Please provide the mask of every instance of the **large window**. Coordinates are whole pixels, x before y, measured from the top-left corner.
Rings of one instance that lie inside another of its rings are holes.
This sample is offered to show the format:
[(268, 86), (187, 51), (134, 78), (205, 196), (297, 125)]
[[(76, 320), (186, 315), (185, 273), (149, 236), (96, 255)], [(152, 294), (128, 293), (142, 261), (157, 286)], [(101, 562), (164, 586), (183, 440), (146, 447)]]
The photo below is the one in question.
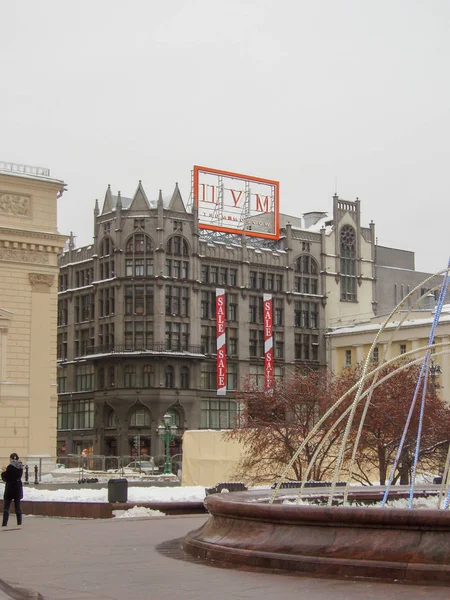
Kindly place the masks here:
[(275, 331), (274, 334), (274, 357), (280, 359), (284, 358), (284, 333), (279, 331)]
[[(250, 379), (255, 385), (259, 389), (264, 389), (265, 383), (264, 364), (256, 365), (249, 364), (249, 373)], [(281, 380), (283, 376), (283, 371), (281, 366), (274, 366), (274, 376), (275, 380)]]
[(73, 429), (88, 429), (93, 428), (94, 424), (94, 401), (91, 399), (87, 399), (83, 400), (75, 400), (72, 402), (73, 412)]
[(143, 387), (146, 388), (154, 387), (155, 383), (155, 375), (153, 366), (149, 364), (147, 364), (143, 366)]
[(275, 298), (273, 303), (274, 305), (273, 317), (275, 326), (282, 326), (284, 321), (284, 301), (283, 299)]
[(188, 349), (189, 341), (189, 323), (171, 322), (166, 322), (165, 329), (165, 344), (166, 350), (175, 351), (184, 351)]
[(64, 333), (58, 333), (57, 336), (57, 359), (60, 360), (66, 360), (68, 356), (67, 345), (68, 344), (67, 337), (67, 332), (62, 332)]
[(181, 428), (182, 426), (182, 417), (179, 411), (175, 409), (171, 408), (166, 411), (166, 414), (170, 415), (171, 419), (171, 424), (176, 426), (177, 428)]
[(227, 346), (227, 354), (230, 356), (238, 356), (238, 328), (227, 328), (227, 336), (226, 340)]
[(57, 430), (66, 430), (70, 429), (71, 425), (70, 424), (70, 420), (69, 401), (59, 401), (57, 409)]
[(143, 233), (135, 233), (127, 240), (125, 248), (126, 253), (125, 264), (125, 276), (128, 277), (153, 277), (153, 244), (150, 237)]
[(125, 346), (127, 350), (133, 350), (152, 349), (153, 343), (153, 325), (151, 322), (143, 321), (125, 321)]
[(249, 353), (250, 357), (264, 357), (264, 330), (250, 329), (249, 332)]
[(64, 369), (62, 374), (58, 373), (57, 378), (57, 392), (58, 394), (63, 393), (65, 393), (67, 388), (67, 376), (65, 372), (65, 370)]
[(94, 402), (92, 399), (74, 400), (67, 399), (58, 403), (57, 418), (57, 426), (58, 430), (66, 430), (89, 429), (93, 428), (94, 424)]
[(130, 427), (150, 427), (150, 413), (146, 408), (141, 408), (134, 411), (130, 416)]
[(89, 353), (94, 346), (95, 341), (94, 332), (94, 328), (83, 328), (75, 331), (74, 352), (76, 357), (80, 356), (84, 356)]
[(100, 323), (98, 330), (99, 331), (98, 336), (99, 344), (101, 348), (101, 351), (111, 351), (114, 347), (114, 323), (108, 323), (104, 324)]
[(75, 323), (89, 321), (93, 320), (95, 316), (94, 305), (94, 294), (87, 294), (83, 295), (75, 296), (74, 300), (75, 314)]
[(216, 315), (216, 296), (215, 292), (203, 291), (201, 295), (200, 315), (202, 319), (214, 319)]
[(165, 368), (165, 387), (168, 388), (173, 388), (174, 386), (174, 370), (173, 366), (169, 365), (168, 364)]
[(340, 252), (341, 256), (340, 261), (341, 300), (346, 301), (356, 301), (356, 234), (354, 229), (348, 225), (344, 225), (340, 232)]
[(93, 267), (81, 269), (75, 271), (75, 288), (83, 287), (87, 286), (91, 284), (93, 280)]
[(212, 326), (207, 326), (201, 325), (201, 352), (204, 354), (215, 354), (217, 349), (216, 332), (216, 328)]
[(113, 315), (115, 311), (115, 292), (114, 288), (104, 288), (99, 290), (99, 305), (100, 317), (104, 317), (106, 316)]
[(165, 270), (165, 275), (172, 278), (179, 279), (188, 279), (189, 275), (189, 262), (176, 259), (166, 259)]
[(76, 370), (76, 391), (89, 391), (94, 389), (94, 369), (93, 365), (77, 365)]
[(127, 388), (135, 388), (136, 386), (136, 367), (133, 363), (133, 365), (126, 365), (124, 368), (124, 387)]
[(125, 315), (152, 315), (154, 310), (154, 289), (152, 285), (130, 285), (125, 287)]
[(58, 327), (67, 325), (68, 323), (68, 299), (60, 299), (62, 300), (58, 300), (58, 321), (57, 323)]
[(202, 389), (216, 389), (217, 385), (216, 374), (216, 363), (209, 363), (203, 362), (201, 366), (201, 379), (200, 384)]
[(309, 329), (318, 329), (318, 303), (313, 302), (309, 302), (295, 301), (294, 306), (294, 327), (298, 328)]
[(227, 390), (236, 390), (238, 387), (238, 366), (236, 363), (232, 363), (228, 362), (227, 365)]
[(227, 321), (238, 321), (238, 295), (233, 293), (231, 294), (227, 294)]
[(294, 267), (294, 291), (299, 293), (316, 295), (318, 292), (318, 268), (317, 263), (310, 255), (301, 255), (296, 261)]
[(174, 235), (168, 240), (166, 248), (166, 254), (170, 255), (181, 256), (189, 256), (189, 248), (186, 239), (178, 235)]
[(249, 296), (249, 323), (263, 323), (263, 296)]
[(165, 289), (165, 311), (167, 316), (174, 316), (189, 317), (189, 288), (186, 287), (172, 286), (167, 285)]
[(108, 237), (106, 237), (100, 242), (99, 253), (99, 280), (103, 280), (110, 279), (115, 277), (114, 247), (112, 240)]
[(189, 389), (190, 385), (189, 367), (183, 365), (180, 369), (180, 388), (183, 389)]
[(201, 423), (200, 427), (204, 429), (227, 429), (232, 428), (235, 426), (238, 415), (238, 403), (232, 400), (219, 399), (202, 399), (201, 404)]
[(297, 333), (297, 331), (294, 335), (294, 355), (296, 360), (317, 361), (318, 359), (318, 349), (319, 345), (318, 340), (318, 336), (305, 333)]

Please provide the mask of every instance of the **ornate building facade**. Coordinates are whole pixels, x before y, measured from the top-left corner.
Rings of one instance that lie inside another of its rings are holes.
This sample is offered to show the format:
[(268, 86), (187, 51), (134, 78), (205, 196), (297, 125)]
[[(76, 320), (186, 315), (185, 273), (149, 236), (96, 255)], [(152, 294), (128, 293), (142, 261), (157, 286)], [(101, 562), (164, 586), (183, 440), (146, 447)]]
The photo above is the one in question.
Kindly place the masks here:
[[(167, 411), (178, 428), (173, 453), (178, 452), (185, 429), (219, 429), (233, 425), (238, 409), (234, 392), (248, 376), (262, 386), (264, 373), (263, 292), (273, 295), (273, 333), (275, 378), (305, 365), (317, 368), (326, 364), (325, 336), (328, 318), (349, 318), (356, 313), (373, 313), (375, 226), (361, 227), (359, 201), (351, 202), (334, 197), (333, 216), (317, 212), (296, 216), (280, 215), (281, 238), (274, 242), (241, 235), (211, 234), (199, 228), (196, 207), (186, 210), (177, 185), (172, 196), (149, 201), (140, 182), (133, 198), (124, 198), (107, 190), (102, 207), (95, 203), (93, 245), (76, 249), (72, 236), (68, 248), (60, 257), (58, 316), (58, 443), (60, 452), (78, 453), (87, 448), (92, 454), (133, 455), (133, 437), (140, 435), (141, 454), (159, 455), (163, 451), (155, 431)], [(216, 391), (215, 289), (224, 288), (226, 295), (227, 394), (218, 398)]]
[(64, 182), (51, 178), (48, 170), (39, 168), (0, 162), (0, 456), (8, 457), (13, 450), (24, 458), (55, 456), (56, 448), (57, 400), (55, 365), (56, 357), (56, 320), (58, 265), (57, 258), (63, 249), (66, 239), (57, 232), (57, 199), (64, 191)]

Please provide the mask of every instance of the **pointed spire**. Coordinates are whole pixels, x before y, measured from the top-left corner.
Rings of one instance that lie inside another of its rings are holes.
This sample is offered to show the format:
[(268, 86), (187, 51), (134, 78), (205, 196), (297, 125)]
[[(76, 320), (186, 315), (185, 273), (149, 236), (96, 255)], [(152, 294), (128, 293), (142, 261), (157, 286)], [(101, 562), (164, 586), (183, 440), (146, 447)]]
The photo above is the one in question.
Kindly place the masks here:
[(150, 206), (145, 192), (141, 180), (139, 180), (138, 186), (131, 203), (129, 207), (129, 212), (134, 210), (141, 211), (145, 211), (150, 210)]
[(70, 232), (69, 241), (69, 250), (73, 250), (75, 247), (75, 237), (72, 231)]
[(112, 211), (113, 207), (113, 202), (110, 184), (108, 184), (108, 187), (106, 192), (102, 210), (102, 214), (104, 214)]
[(95, 202), (94, 212), (94, 216), (98, 216), (99, 214), (99, 206), (98, 199), (96, 199)]
[(186, 209), (184, 205), (178, 185), (176, 182), (174, 191), (171, 199), (169, 205), (169, 209), (174, 211), (181, 212), (186, 212)]
[(163, 207), (163, 203), (162, 190), (160, 188), (157, 204), (159, 208), (159, 206)]

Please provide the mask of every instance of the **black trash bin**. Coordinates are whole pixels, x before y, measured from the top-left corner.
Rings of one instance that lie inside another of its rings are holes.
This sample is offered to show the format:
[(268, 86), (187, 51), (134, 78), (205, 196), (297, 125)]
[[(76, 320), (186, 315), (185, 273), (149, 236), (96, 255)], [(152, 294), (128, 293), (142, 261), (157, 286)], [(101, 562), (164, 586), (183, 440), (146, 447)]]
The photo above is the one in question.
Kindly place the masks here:
[(122, 502), (127, 503), (128, 480), (124, 478), (119, 478), (117, 479), (109, 479), (108, 484), (108, 502)]

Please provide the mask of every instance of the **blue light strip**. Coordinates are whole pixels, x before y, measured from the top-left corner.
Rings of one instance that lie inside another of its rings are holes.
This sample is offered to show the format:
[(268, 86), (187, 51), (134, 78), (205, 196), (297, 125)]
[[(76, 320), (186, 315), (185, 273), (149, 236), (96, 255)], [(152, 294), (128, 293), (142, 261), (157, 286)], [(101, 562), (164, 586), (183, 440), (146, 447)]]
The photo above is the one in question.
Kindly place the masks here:
[[(406, 420), (401, 439), (385, 490), (381, 504), (383, 507), (387, 500), (396, 469), (398, 465), (415, 405), (421, 384), (423, 379), (422, 401), (424, 402), (424, 397), (426, 393), (426, 380), (423, 378), (428, 376), (428, 372), (431, 350), (427, 350), (421, 368), (408, 415)], [(441, 286), (439, 298), (428, 341), (430, 347), (434, 342), (436, 330), (449, 284), (449, 279), (450, 259), (449, 259), (446, 272)], [(420, 444), (420, 438), (416, 443), (414, 475), (417, 461), (418, 451)], [(408, 505), (409, 509), (412, 501), (410, 489), (410, 497)], [(419, 423), (419, 428), (421, 433), (421, 423)], [(412, 482), (415, 480), (412, 477)]]

